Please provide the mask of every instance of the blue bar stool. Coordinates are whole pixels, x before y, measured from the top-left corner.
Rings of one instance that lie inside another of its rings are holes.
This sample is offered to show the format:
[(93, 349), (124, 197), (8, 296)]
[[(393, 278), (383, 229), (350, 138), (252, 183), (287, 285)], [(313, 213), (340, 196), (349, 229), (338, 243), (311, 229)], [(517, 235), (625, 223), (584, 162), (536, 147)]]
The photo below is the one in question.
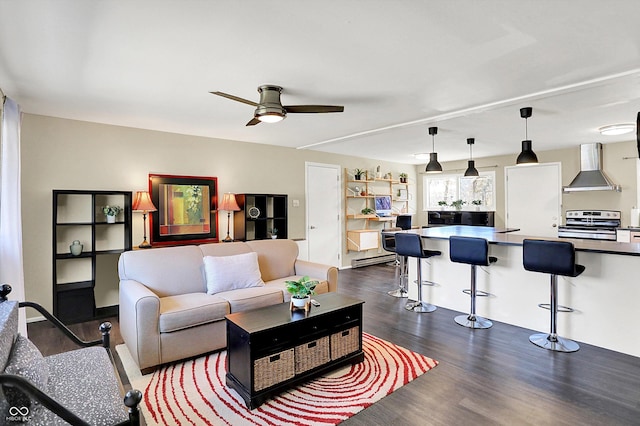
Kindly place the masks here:
[(488, 243), (486, 239), (482, 238), (452, 236), (449, 238), (450, 258), (452, 262), (471, 264), (471, 289), (462, 291), (470, 294), (471, 304), (471, 310), (469, 315), (459, 315), (454, 318), (455, 322), (462, 326), (474, 329), (485, 329), (489, 328), (493, 325), (491, 321), (485, 318), (476, 315), (476, 296), (488, 296), (489, 293), (477, 290), (476, 285), (476, 266), (488, 266), (492, 263), (497, 262), (497, 257), (489, 256), (488, 249)]
[[(559, 337), (557, 333), (557, 311), (572, 312), (572, 309), (558, 305), (557, 296), (557, 276), (578, 277), (585, 269), (584, 265), (575, 264), (575, 249), (573, 243), (562, 241), (553, 241), (526, 239), (523, 242), (523, 262), (525, 270), (551, 274), (551, 286), (549, 307), (551, 314), (551, 322), (550, 333), (539, 333), (531, 335), (529, 339), (532, 343), (545, 349), (562, 352), (574, 352), (579, 350), (579, 345), (571, 340)], [(540, 307), (547, 307), (541, 303)]]
[(398, 288), (390, 291), (387, 294), (394, 297), (403, 298), (408, 297), (407, 289), (405, 284), (407, 275), (406, 266), (406, 257), (400, 256), (396, 253), (395, 238), (394, 233), (384, 232), (386, 231), (382, 229), (381, 236), (382, 245), (384, 250), (392, 252), (396, 254), (396, 260), (394, 263), (396, 279), (398, 284)]
[(406, 304), (405, 309), (415, 312), (421, 313), (426, 312), (432, 312), (436, 310), (436, 306), (423, 302), (422, 297), (422, 259), (430, 258), (434, 256), (441, 255), (440, 251), (425, 250), (422, 246), (420, 235), (416, 234), (404, 233), (395, 233), (396, 253), (401, 256), (414, 257), (417, 259), (417, 272), (418, 300), (415, 302), (410, 302)]

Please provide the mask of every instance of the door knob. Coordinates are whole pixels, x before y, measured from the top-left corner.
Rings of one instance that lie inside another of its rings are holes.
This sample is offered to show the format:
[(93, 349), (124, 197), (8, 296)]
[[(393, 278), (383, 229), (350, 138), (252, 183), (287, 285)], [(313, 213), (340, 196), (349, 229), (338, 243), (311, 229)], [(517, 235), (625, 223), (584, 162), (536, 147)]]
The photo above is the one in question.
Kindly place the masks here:
[(312, 225), (311, 224), (310, 229), (316, 229), (316, 227)]
[(557, 227), (557, 224), (555, 223), (551, 225), (553, 226), (551, 227)]

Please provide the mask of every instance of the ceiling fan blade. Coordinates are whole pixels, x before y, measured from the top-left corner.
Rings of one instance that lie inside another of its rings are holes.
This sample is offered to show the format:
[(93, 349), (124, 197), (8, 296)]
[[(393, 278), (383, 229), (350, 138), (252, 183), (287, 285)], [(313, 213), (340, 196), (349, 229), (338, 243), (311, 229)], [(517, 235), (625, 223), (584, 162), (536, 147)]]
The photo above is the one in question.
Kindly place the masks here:
[(294, 105), (290, 106), (284, 106), (285, 110), (289, 113), (324, 113), (343, 112), (345, 107), (341, 106), (315, 105), (314, 105)]
[(209, 92), (212, 94), (224, 97), (233, 100), (250, 105), (256, 107), (259, 105), (255, 102), (242, 98), (222, 92), (217, 91), (215, 92)]
[(253, 126), (259, 124), (261, 121), (256, 118), (251, 119), (246, 125), (247, 126)]

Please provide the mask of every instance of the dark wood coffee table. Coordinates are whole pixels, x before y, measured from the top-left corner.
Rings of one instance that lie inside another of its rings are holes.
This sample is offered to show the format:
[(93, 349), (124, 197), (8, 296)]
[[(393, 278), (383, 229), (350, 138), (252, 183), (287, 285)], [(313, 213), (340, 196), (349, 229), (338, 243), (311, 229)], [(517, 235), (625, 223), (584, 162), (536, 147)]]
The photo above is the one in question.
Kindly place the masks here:
[(364, 355), (362, 348), (362, 307), (363, 301), (335, 293), (314, 296), (321, 306), (312, 306), (309, 312), (301, 311), (291, 311), (289, 303), (285, 303), (249, 311), (226, 315), (227, 333), (226, 384), (237, 391), (250, 409), (254, 409), (273, 396), (287, 388), (344, 365), (363, 361)]

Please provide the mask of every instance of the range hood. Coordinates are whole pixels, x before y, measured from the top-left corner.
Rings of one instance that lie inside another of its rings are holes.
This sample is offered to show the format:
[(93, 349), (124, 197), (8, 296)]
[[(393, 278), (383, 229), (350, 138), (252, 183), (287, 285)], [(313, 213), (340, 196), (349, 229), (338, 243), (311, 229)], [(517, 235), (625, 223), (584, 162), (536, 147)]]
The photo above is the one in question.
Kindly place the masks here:
[(606, 175), (602, 169), (603, 162), (602, 157), (602, 143), (592, 143), (590, 144), (584, 144), (580, 145), (581, 163), (581, 168), (579, 173), (569, 185), (563, 188), (563, 192), (594, 191), (600, 191), (604, 190), (621, 192), (621, 187), (613, 183)]

